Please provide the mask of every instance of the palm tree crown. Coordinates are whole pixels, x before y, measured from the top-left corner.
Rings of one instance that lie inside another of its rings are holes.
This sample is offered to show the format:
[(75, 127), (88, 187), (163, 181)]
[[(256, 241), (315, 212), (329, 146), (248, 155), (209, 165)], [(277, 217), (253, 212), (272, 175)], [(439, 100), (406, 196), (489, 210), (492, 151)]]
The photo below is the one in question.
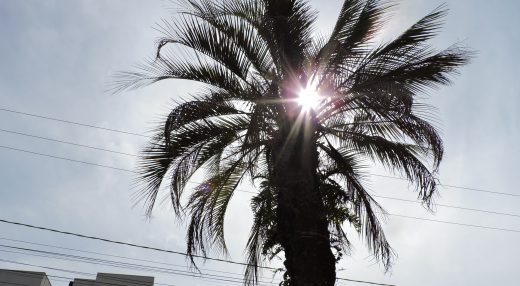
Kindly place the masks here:
[[(437, 52), (427, 42), (437, 34), (446, 11), (443, 7), (436, 9), (391, 41), (377, 45), (372, 41), (386, 20), (391, 3), (375, 0), (345, 0), (330, 36), (316, 36), (313, 31), (316, 15), (305, 0), (249, 0), (237, 1), (183, 0), (174, 21), (164, 21), (161, 26), (164, 36), (159, 42), (155, 59), (142, 66), (135, 72), (122, 73), (117, 85), (120, 90), (139, 87), (167, 79), (191, 80), (204, 84), (203, 88), (189, 100), (176, 104), (142, 154), (139, 168), (143, 199), (150, 214), (163, 184), (169, 184), (172, 205), (177, 215), (189, 217), (187, 240), (189, 254), (204, 253), (213, 245), (226, 252), (224, 237), (224, 219), (227, 207), (238, 185), (247, 178), (259, 184), (258, 192), (251, 200), (254, 220), (248, 243), (248, 262), (251, 266), (245, 271), (248, 281), (254, 283), (258, 266), (267, 257), (286, 250), (280, 218), (280, 196), (285, 194), (280, 186), (280, 164), (295, 160), (304, 165), (310, 160), (309, 169), (316, 179), (315, 190), (323, 207), (322, 215), (327, 221), (329, 246), (341, 252), (348, 250), (349, 243), (343, 226), (350, 222), (366, 241), (369, 249), (387, 267), (391, 264), (393, 253), (381, 227), (379, 216), (385, 212), (370, 195), (366, 187), (369, 162), (382, 163), (389, 171), (402, 175), (415, 185), (419, 198), (429, 207), (437, 187), (435, 176), (443, 155), (443, 143), (431, 120), (431, 107), (421, 102), (418, 96), (433, 88), (450, 83), (449, 76), (469, 60), (469, 52), (456, 45)], [(316, 106), (307, 108), (298, 103), (298, 95), (308, 88), (319, 95)], [(191, 191), (187, 200), (182, 199), (189, 180), (195, 173), (204, 175), (204, 181)], [(303, 152), (292, 152), (300, 147)]]

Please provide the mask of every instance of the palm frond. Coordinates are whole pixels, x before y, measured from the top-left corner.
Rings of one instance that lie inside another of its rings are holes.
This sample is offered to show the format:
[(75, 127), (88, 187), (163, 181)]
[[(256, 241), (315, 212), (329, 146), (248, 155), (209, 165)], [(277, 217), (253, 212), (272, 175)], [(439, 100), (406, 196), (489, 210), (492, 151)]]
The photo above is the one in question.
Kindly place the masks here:
[(269, 0), (264, 0), (265, 10), (264, 24), (273, 42), (271, 46), (271, 54), (276, 55), (275, 64), (282, 74), (294, 76), (297, 71), (302, 68), (304, 60), (305, 52), (310, 44), (312, 43), (311, 34), (316, 17), (316, 13), (312, 11), (306, 1), (301, 1), (283, 0), (279, 1)]
[[(138, 169), (139, 174), (138, 183), (143, 186), (142, 196), (147, 207), (147, 213), (150, 214), (153, 208), (163, 180), (171, 170), (171, 198), (174, 209), (179, 212), (182, 191), (187, 181), (195, 171), (212, 157), (206, 154), (212, 150), (216, 154), (236, 140), (239, 132), (247, 128), (249, 121), (245, 115), (233, 118), (219, 118), (211, 120), (207, 120), (185, 124), (169, 133), (168, 139), (164, 138), (164, 132), (159, 133), (151, 143), (143, 150)], [(208, 147), (214, 148), (208, 151)]]
[(163, 139), (164, 138), (167, 145), (170, 141), (171, 133), (185, 125), (201, 120), (205, 120), (214, 117), (230, 115), (242, 115), (247, 114), (246, 112), (239, 110), (234, 106), (228, 102), (224, 102), (210, 99), (211, 100), (193, 100), (180, 104), (172, 110), (166, 119), (163, 127), (159, 128), (164, 131)]
[(433, 172), (437, 170), (442, 159), (444, 152), (443, 142), (438, 133), (436, 127), (415, 113), (421, 114), (425, 112), (415, 110), (422, 107), (424, 105), (416, 103), (412, 104), (411, 109), (406, 108), (407, 112), (398, 111), (401, 109), (394, 110), (390, 104), (384, 104), (384, 99), (370, 104), (370, 108), (360, 108), (356, 110), (349, 109), (351, 117), (345, 115), (347, 112), (337, 114), (323, 124), (324, 134), (333, 133), (337, 131), (347, 134), (368, 134), (402, 142), (413, 142), (429, 157), (433, 157), (432, 167)]
[(191, 259), (192, 255), (200, 252), (206, 255), (208, 247), (215, 246), (224, 253), (228, 253), (224, 237), (224, 219), (228, 204), (236, 188), (244, 176), (246, 167), (239, 159), (225, 168), (221, 172), (214, 174), (209, 174), (209, 178), (205, 180), (205, 182), (198, 186), (196, 191), (192, 194), (187, 205), (189, 211), (190, 221), (188, 225), (187, 241), (188, 247), (187, 252)]
[(357, 0), (345, 1), (331, 36), (327, 43), (320, 54), (319, 58), (321, 62), (325, 63), (324, 72), (325, 77), (332, 73), (338, 73), (345, 67), (354, 64), (359, 57), (363, 57), (368, 50), (370, 41), (384, 24), (384, 17), (392, 6), (388, 1), (372, 0), (365, 1)]
[(413, 97), (429, 89), (450, 83), (450, 76), (457, 72), (458, 68), (468, 63), (472, 56), (471, 52), (457, 45), (441, 51), (437, 53), (426, 44), (437, 32), (441, 24), (446, 11), (439, 8), (422, 19), (396, 39), (370, 52), (357, 63), (353, 63), (348, 71), (332, 74), (335, 79), (337, 96), (324, 105), (322, 110), (329, 110), (321, 116), (326, 118), (352, 107), (353, 101), (358, 101), (365, 108), (370, 108), (375, 100), (379, 101), (387, 97), (403, 104), (403, 107), (410, 108), (413, 101)]
[(161, 57), (138, 66), (136, 71), (128, 72), (122, 72), (117, 74), (114, 82), (114, 92), (133, 89), (149, 85), (167, 79), (179, 79), (200, 82), (218, 89), (222, 89), (234, 93), (239, 93), (244, 92), (245, 87), (243, 81), (231, 71), (222, 65), (211, 61), (207, 61), (200, 57), (190, 59), (186, 56), (181, 58), (177, 55), (167, 53), (162, 55)]
[[(393, 171), (403, 172), (411, 183), (415, 184), (419, 193), (419, 198), (429, 206), (430, 206), (432, 198), (437, 189), (436, 179), (433, 173), (424, 164), (420, 159), (428, 154), (427, 150), (418, 146), (410, 144), (388, 141), (382, 137), (359, 134), (349, 134), (348, 147), (353, 149), (375, 161), (380, 161), (386, 167)], [(344, 136), (342, 133), (337, 135)]]
[(238, 48), (241, 52), (249, 61), (259, 75), (264, 77), (273, 75), (271, 73), (274, 67), (272, 58), (269, 52), (269, 47), (267, 42), (262, 36), (262, 27), (258, 21), (259, 17), (257, 14), (260, 8), (257, 1), (222, 1), (222, 3), (216, 3), (212, 1), (189, 1), (191, 5), (181, 13), (195, 17), (203, 21), (210, 25), (221, 34), (225, 36), (227, 40)]
[(244, 277), (246, 285), (257, 285), (260, 275), (260, 271), (259, 270), (262, 265), (263, 259), (270, 248), (277, 244), (276, 238), (277, 234), (276, 211), (276, 194), (275, 189), (271, 188), (268, 181), (263, 181), (260, 187), (260, 192), (251, 201), (251, 207), (254, 215), (254, 219), (246, 246), (247, 258), (248, 265), (245, 272)]
[(351, 225), (359, 232), (360, 225), (359, 223), (359, 219), (351, 210), (350, 204), (353, 198), (351, 193), (343, 188), (341, 184), (330, 178), (330, 174), (336, 173), (331, 170), (324, 171), (325, 175), (320, 179), (320, 193), (322, 194), (323, 200), (329, 223), (329, 229), (331, 236), (331, 246), (344, 253), (338, 253), (337, 261), (342, 255), (350, 253), (351, 248), (351, 244), (344, 229), (344, 223), (348, 222)]
[(182, 17), (173, 23), (165, 22), (162, 28), (165, 37), (160, 40), (157, 55), (160, 59), (161, 55), (160, 51), (167, 43), (183, 45), (201, 54), (206, 56), (219, 63), (239, 78), (247, 82), (251, 63), (243, 53), (240, 47), (236, 45), (232, 39), (218, 30), (213, 26), (205, 22), (193, 17)]
[(328, 145), (322, 144), (319, 145), (320, 149), (324, 151), (334, 164), (333, 172), (329, 175), (336, 175), (345, 180), (346, 188), (350, 193), (353, 206), (353, 212), (358, 219), (362, 228), (362, 235), (365, 239), (369, 249), (378, 260), (382, 262), (387, 269), (390, 267), (394, 255), (391, 247), (386, 238), (377, 214), (386, 214), (382, 208), (369, 194), (361, 182), (360, 175), (353, 166), (356, 166), (348, 154), (337, 149), (329, 143)]

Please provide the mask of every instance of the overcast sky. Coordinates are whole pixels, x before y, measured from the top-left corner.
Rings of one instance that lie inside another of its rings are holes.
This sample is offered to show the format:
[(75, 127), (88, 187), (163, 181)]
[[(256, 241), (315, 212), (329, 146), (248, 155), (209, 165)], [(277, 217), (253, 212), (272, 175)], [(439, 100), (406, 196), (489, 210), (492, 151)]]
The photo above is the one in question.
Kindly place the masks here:
[[(171, 100), (179, 98), (194, 90), (194, 85), (176, 81), (115, 95), (106, 92), (110, 76), (116, 71), (129, 69), (154, 53), (154, 44), (159, 34), (152, 28), (160, 19), (171, 16), (171, 3), (164, 1), (99, 0), (95, 1), (36, 1), (0, 0), (0, 108), (32, 113), (116, 129), (145, 134), (157, 119), (171, 108)], [(520, 1), (453, 0), (447, 2), (450, 12), (441, 35), (431, 43), (440, 49), (459, 41), (479, 52), (477, 58), (456, 77), (453, 85), (432, 92), (430, 102), (436, 105), (447, 154), (441, 166), (440, 179), (445, 184), (516, 194), (516, 197), (442, 187), (438, 203), (520, 215), (520, 192), (518, 188), (520, 119), (518, 113), (520, 90), (518, 48), (520, 44)], [(132, 173), (37, 156), (0, 147), (0, 218), (180, 251), (185, 251), (183, 223), (176, 222), (167, 206), (158, 208), (150, 220), (146, 219), (142, 206), (133, 207), (131, 184)], [(400, 285), (436, 286), (441, 285), (518, 285), (519, 233), (452, 225), (389, 216), (384, 230), (399, 257), (388, 274), (368, 254), (362, 244), (356, 243), (353, 253), (340, 264), (340, 277)], [(15, 131), (135, 154), (147, 138), (62, 123), (0, 111), (0, 145), (132, 170), (136, 161), (133, 157), (54, 143), (4, 132)], [(165, 262), (186, 266), (186, 258), (39, 231), (0, 223), (0, 244), (90, 256), (94, 255), (10, 241), (6, 238)], [(44, 271), (51, 275), (88, 278), (88, 276), (1, 261), (5, 260), (89, 273), (109, 272), (156, 276), (156, 282), (179, 285), (214, 285), (214, 282), (171, 275), (25, 255), (0, 246), (0, 268)], [(436, 214), (430, 214), (418, 204), (380, 199), (390, 213), (469, 224), (520, 230), (520, 218), (438, 207)], [(237, 193), (225, 221), (231, 260), (244, 261), (243, 250), (250, 223), (249, 193)], [(391, 38), (443, 2), (403, 0), (381, 38)], [(415, 194), (400, 180), (373, 177), (372, 188), (375, 194), (414, 200)], [(326, 32), (332, 25), (342, 1), (311, 1), (320, 13), (317, 31)], [(201, 267), (238, 274), (215, 274), (240, 277), (243, 267), (209, 262)], [(64, 281), (50, 277), (54, 285), (69, 285)], [(343, 281), (343, 285), (363, 285)]]

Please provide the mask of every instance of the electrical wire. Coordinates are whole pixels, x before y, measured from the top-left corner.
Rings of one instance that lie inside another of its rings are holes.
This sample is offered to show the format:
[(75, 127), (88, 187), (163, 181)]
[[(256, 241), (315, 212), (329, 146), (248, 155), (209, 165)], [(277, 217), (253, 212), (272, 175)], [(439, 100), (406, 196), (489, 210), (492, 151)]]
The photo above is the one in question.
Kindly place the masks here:
[[(49, 157), (54, 159), (58, 159), (94, 166), (112, 169), (114, 170), (123, 171), (131, 173), (138, 174), (138, 172), (128, 169), (116, 167), (95, 163), (63, 157), (41, 153), (7, 146), (0, 145), (0, 148), (8, 149), (10, 150), (27, 153), (40, 156)], [(472, 211), (494, 214), (515, 217), (520, 217), (519, 215), (508, 213), (484, 210), (472, 208), (461, 207), (449, 205), (437, 204), (439, 206), (450, 208)], [(374, 197), (378, 197), (388, 199), (404, 201), (417, 203), (421, 203), (415, 201), (397, 198), (387, 197), (374, 195)], [(241, 191), (247, 193), (253, 193), (255, 192)]]
[(2, 145), (0, 145), (0, 148), (6, 149), (14, 151), (26, 153), (34, 155), (46, 157), (72, 162), (84, 164), (94, 166), (111, 169), (121, 171), (133, 173), (138, 173), (134, 171), (127, 169), (116, 167), (106, 165), (79, 160), (58, 156), (31, 151)]
[[(97, 275), (95, 274), (83, 272), (60, 268), (50, 267), (45, 266), (26, 263), (10, 260), (0, 259), (0, 261), (13, 264), (35, 267), (44, 269), (48, 269), (56, 271), (86, 276), (92, 276), (96, 277)], [(122, 283), (127, 282), (134, 284), (146, 286), (150, 284), (137, 279), (133, 279), (130, 277), (122, 277), (110, 276), (110, 280), (115, 280)], [(54, 275), (50, 275), (43, 273), (48, 279), (49, 277), (62, 279), (66, 281), (71, 281), (77, 279), (90, 280), (94, 279), (78, 278), (66, 277)], [(30, 271), (12, 270), (7, 271), (18, 272), (18, 275), (26, 277), (34, 277), (35, 273), (31, 273)], [(119, 284), (119, 283), (96, 281), (96, 285), (106, 285), (121, 286), (125, 286), (128, 284)], [(168, 286), (177, 286), (172, 284), (158, 283), (154, 282), (155, 285)], [(100, 274), (106, 274), (104, 273), (97, 273)]]
[[(109, 128), (102, 127), (89, 124), (81, 123), (47, 116), (39, 115), (37, 114), (19, 111), (3, 107), (0, 107), (0, 111), (21, 115), (33, 117), (65, 123), (86, 127), (98, 129), (107, 131), (132, 135), (143, 137), (149, 137), (145, 135), (132, 132)], [(520, 197), (520, 194), (493, 191), (477, 188), (473, 188), (448, 184), (438, 184), (438, 185), (446, 188), (450, 188), (471, 191), (487, 193), (506, 196), (516, 197)], [(370, 174), (373, 176), (387, 178), (402, 180), (406, 180), (408, 179), (393, 176), (377, 174)], [(109, 168), (113, 168), (115, 167), (106, 166)], [(11, 147), (3, 147), (9, 149)], [(26, 152), (31, 154), (31, 151)]]
[(492, 230), (501, 231), (505, 232), (520, 233), (520, 230), (495, 227), (478, 225), (462, 223), (455, 222), (449, 221), (439, 220), (424, 218), (417, 217), (404, 215), (395, 214), (387, 213), (387, 215), (417, 220), (433, 222), (462, 226)]
[(142, 137), (149, 137), (145, 135), (133, 132), (115, 129), (98, 126), (67, 120), (62, 119), (53, 117), (40, 115), (32, 113), (23, 112), (3, 107), (0, 107), (0, 111), (21, 115), (32, 117), (49, 120), (64, 123), (85, 127), (98, 129), (106, 131), (131, 135)]
[[(36, 155), (46, 157), (78, 163), (99, 167), (132, 173), (139, 174), (138, 172), (128, 169), (110, 166), (102, 164), (89, 162), (81, 160), (74, 159), (47, 154), (6, 146), (0, 145), (0, 148)], [(474, 208), (470, 208), (450, 205), (440, 204), (435, 204), (438, 206), (449, 208), (486, 213), (507, 216), (520, 218), (520, 215), (502, 212), (493, 211), (485, 210)], [(377, 197), (386, 199), (402, 201), (407, 202), (418, 203), (420, 204), (421, 202), (410, 200), (392, 197), (373, 195), (373, 197)], [(240, 192), (256, 194), (255, 192), (246, 191), (242, 190), (236, 190)], [(397, 178), (395, 177), (389, 177), (392, 178)]]
[[(35, 152), (6, 146), (0, 146), (0, 148), (8, 149), (21, 152), (58, 159), (79, 163), (129, 172), (135, 173), (137, 172), (131, 170), (115, 167), (68, 158)], [(119, 130), (86, 124), (49, 117), (26, 113), (0, 108), (0, 111), (4, 111), (56, 121), (109, 131), (122, 133), (146, 137), (145, 135)], [(77, 146), (87, 148), (110, 152), (130, 156), (136, 156), (136, 155), (107, 149), (94, 147), (86, 145), (33, 135), (19, 132), (2, 129), (0, 131), (25, 136)], [(430, 219), (394, 214), (389, 214), (389, 215), (406, 218), (420, 220), (442, 223), (456, 225), (511, 232), (520, 232), (520, 230), (508, 229), (477, 225), (468, 224)], [(516, 197), (520, 196), (517, 194), (498, 192), (480, 189), (444, 184), (438, 184), (444, 187), (496, 194)], [(519, 215), (469, 208), (448, 205), (436, 204), (439, 206), (451, 208), (489, 213), (493, 214), (510, 216), (515, 217), (520, 217)], [(405, 180), (407, 179), (396, 177), (376, 174), (372, 174), (373, 176)], [(378, 196), (383, 198), (418, 203), (419, 202), (397, 198), (386, 197)]]
[[(220, 282), (224, 282), (228, 285), (239, 285), (243, 284), (243, 281), (235, 277), (234, 280), (215, 277), (211, 277), (199, 275), (193, 273), (189, 274), (183, 273), (179, 273), (176, 271), (160, 271), (149, 269), (134, 267), (128, 267), (113, 265), (102, 263), (97, 263), (86, 261), (79, 261), (71, 260), (69, 261), (81, 262), (91, 264), (98, 266), (106, 266), (126, 269), (127, 270), (137, 271), (152, 272), (156, 276), (160, 274), (172, 275), (176, 277), (181, 277), (189, 279), (201, 279), (211, 281), (213, 283), (217, 281)], [(52, 259), (67, 260), (62, 258), (42, 255), (25, 253), (13, 251), (0, 250), (0, 252), (27, 255), (38, 257), (50, 258)], [(84, 275), (81, 273), (73, 273), (78, 275)], [(260, 286), (267, 285), (265, 284), (258, 284)], [(50, 269), (56, 270), (54, 267)], [(273, 283), (269, 285), (274, 285)], [(133, 282), (134, 284), (137, 282)]]
[[(5, 245), (0, 245), (0, 247), (30, 252), (28, 253), (4, 250), (0, 250), (1, 252), (12, 253), (34, 256), (57, 259), (61, 260), (79, 262), (97, 265), (101, 265), (120, 268), (150, 272), (165, 274), (176, 275), (193, 278), (207, 279), (242, 284), (243, 280), (242, 278), (204, 273), (195, 273), (190, 271), (180, 270), (175, 270), (166, 268), (147, 265), (130, 263), (89, 257), (60, 253), (27, 248)], [(258, 285), (265, 285), (269, 284), (276, 285), (276, 283), (260, 280)]]
[[(187, 257), (188, 255), (187, 253), (165, 249), (149, 246), (126, 242), (114, 240), (106, 238), (86, 235), (77, 233), (50, 228), (23, 223), (11, 221), (10, 220), (0, 219), (0, 222), (15, 225), (36, 229), (72, 236), (100, 241), (115, 244), (128, 246), (138, 248), (160, 252), (181, 255)], [(196, 255), (192, 255), (192, 257), (208, 260), (227, 263), (236, 265), (247, 266), (254, 266), (246, 263), (223, 259), (204, 256)], [(366, 281), (343, 278), (337, 278), (337, 280), (341, 280), (346, 281), (362, 283), (375, 285), (390, 286), (395, 286), (393, 285), (385, 284)], [(273, 270), (277, 270), (277, 268), (270, 267), (266, 266), (256, 266), (259, 268)]]
[[(438, 183), (437, 185), (442, 187), (456, 189), (471, 191), (487, 193), (506, 196), (515, 197), (520, 197), (520, 194), (518, 194), (503, 192), (492, 191), (483, 189), (474, 188), (459, 186), (448, 184), (444, 184)], [(385, 175), (377, 174), (370, 174), (373, 176), (385, 178), (395, 179), (400, 180), (407, 181), (407, 179), (398, 177)]]
[[(27, 224), (23, 223), (0, 219), (0, 222), (36, 229), (57, 233), (67, 235), (74, 236), (82, 238), (89, 239), (111, 243), (139, 248), (144, 249), (167, 253), (185, 256), (188, 256), (188, 254), (183, 252), (164, 249), (143, 245), (136, 244), (127, 242), (118, 241), (110, 239), (100, 237), (85, 235), (77, 233), (39, 226)], [(199, 258), (212, 261), (223, 262), (243, 266), (249, 266), (249, 264), (245, 263), (228, 260), (197, 255), (190, 255), (195, 258)], [(267, 269), (276, 270), (275, 268), (267, 267), (261, 267)]]
[[(445, 204), (435, 203), (435, 206), (449, 208), (464, 210), (468, 211), (479, 212), (498, 215), (505, 216), (520, 218), (520, 215), (510, 213), (493, 211), (485, 210), (474, 208), (470, 208)], [(421, 204), (421, 202), (419, 201), (411, 200), (400, 198), (384, 196), (376, 195), (372, 195), (372, 197), (380, 198), (399, 201)]]
[[(176, 267), (185, 267), (187, 266), (177, 264), (167, 263), (159, 261), (135, 258), (125, 256), (115, 255), (104, 253), (83, 250), (72, 248), (65, 247), (54, 245), (33, 242), (3, 237), (0, 237), (0, 240), (8, 241), (11, 242), (22, 243), (31, 245), (48, 247), (57, 249), (73, 251), (78, 252), (91, 254), (109, 257), (121, 259), (133, 260), (134, 261), (144, 262)], [(227, 274), (243, 275), (240, 273), (225, 271), (203, 268), (198, 268), (199, 270), (211, 272)]]
[[(138, 174), (138, 172), (128, 169), (116, 167), (95, 163), (64, 157), (42, 153), (3, 145), (0, 145), (0, 148), (34, 155), (56, 159), (72, 162), (88, 165), (111, 169), (116, 170)], [(490, 191), (481, 189), (470, 188), (444, 184), (437, 184), (442, 187), (459, 189), (480, 192), (489, 193), (499, 195), (509, 196), (514, 197), (520, 197), (520, 194)], [(391, 176), (376, 174), (371, 173), (372, 176), (388, 178), (400, 180), (407, 180), (407, 179)]]
[(122, 152), (103, 148), (86, 145), (57, 139), (46, 137), (31, 134), (27, 133), (9, 130), (3, 129), (0, 128), (0, 132), (23, 136), (37, 139), (65, 144), (74, 146), (79, 147), (91, 149), (122, 155), (134, 157), (138, 157), (138, 155)]

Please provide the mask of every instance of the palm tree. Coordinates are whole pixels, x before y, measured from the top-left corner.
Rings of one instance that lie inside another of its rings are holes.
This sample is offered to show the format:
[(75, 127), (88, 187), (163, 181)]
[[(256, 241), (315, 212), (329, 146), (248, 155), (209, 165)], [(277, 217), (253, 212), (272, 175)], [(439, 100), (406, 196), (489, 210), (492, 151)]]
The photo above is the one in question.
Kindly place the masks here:
[[(391, 172), (402, 175), (415, 185), (419, 198), (429, 207), (437, 188), (435, 176), (443, 155), (443, 143), (431, 120), (432, 107), (420, 102), (420, 95), (433, 88), (450, 83), (450, 76), (469, 61), (470, 53), (456, 45), (440, 51), (431, 48), (427, 42), (437, 34), (446, 11), (444, 7), (436, 9), (391, 41), (376, 46), (373, 40), (385, 22), (391, 3), (375, 0), (345, 0), (330, 36), (319, 36), (312, 33), (316, 15), (305, 0), (183, 0), (175, 20), (162, 22), (164, 37), (159, 41), (156, 57), (136, 71), (123, 73), (116, 83), (119, 90), (131, 89), (168, 79), (198, 81), (203, 87), (187, 101), (180, 102), (174, 107), (142, 154), (139, 167), (142, 197), (150, 214), (163, 185), (168, 184), (173, 208), (179, 217), (188, 216), (187, 250), (190, 255), (205, 253), (212, 246), (226, 252), (224, 236), (224, 219), (229, 202), (240, 183), (249, 178), (260, 187), (251, 202), (254, 219), (248, 243), (248, 267), (245, 274), (247, 283), (254, 284), (258, 277), (258, 267), (270, 257), (284, 252), (287, 282), (291, 285), (335, 285), (335, 263), (349, 247), (345, 226), (351, 224), (365, 240), (372, 254), (388, 268), (392, 262), (393, 252), (381, 228), (380, 217), (385, 212), (366, 189), (369, 162), (380, 163)], [(188, 199), (183, 200), (187, 184), (195, 174), (204, 175), (204, 182), (190, 190)], [(308, 106), (302, 102), (308, 96), (314, 96), (314, 105)]]

